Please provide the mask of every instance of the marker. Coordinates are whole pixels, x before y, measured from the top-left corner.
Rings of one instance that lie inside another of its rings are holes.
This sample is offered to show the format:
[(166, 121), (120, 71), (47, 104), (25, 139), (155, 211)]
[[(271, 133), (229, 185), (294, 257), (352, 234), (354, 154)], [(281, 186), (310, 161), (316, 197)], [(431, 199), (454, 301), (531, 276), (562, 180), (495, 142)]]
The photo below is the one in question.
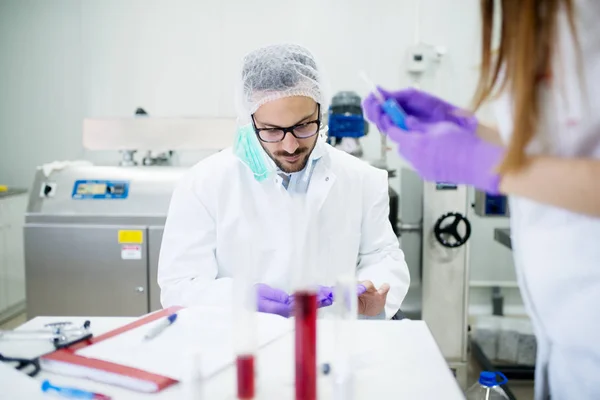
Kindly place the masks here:
[(407, 130), (406, 121), (406, 113), (398, 103), (395, 99), (391, 98), (386, 100), (382, 94), (379, 89), (368, 77), (363, 71), (359, 75), (366, 83), (371, 89), (373, 93), (377, 99), (380, 103), (383, 110), (386, 114), (392, 121), (395, 125), (404, 130)]
[(42, 381), (41, 389), (44, 393), (48, 392), (53, 391), (63, 397), (77, 399), (84, 399), (107, 400), (111, 400), (111, 397), (106, 395), (74, 388), (63, 387), (52, 385), (48, 380)]
[(144, 336), (144, 340), (147, 340), (152, 339), (157, 336), (162, 332), (169, 326), (173, 324), (177, 318), (177, 315), (178, 314), (174, 313), (165, 318)]

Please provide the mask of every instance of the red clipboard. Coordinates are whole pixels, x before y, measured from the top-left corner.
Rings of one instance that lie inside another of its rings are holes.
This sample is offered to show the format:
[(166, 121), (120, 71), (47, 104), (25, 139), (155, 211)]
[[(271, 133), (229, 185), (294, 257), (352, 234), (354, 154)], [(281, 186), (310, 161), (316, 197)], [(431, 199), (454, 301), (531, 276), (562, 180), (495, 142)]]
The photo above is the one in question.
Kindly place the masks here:
[(130, 367), (97, 359), (89, 358), (77, 355), (76, 351), (91, 345), (110, 338), (159, 319), (163, 318), (183, 308), (175, 306), (145, 316), (133, 322), (103, 334), (75, 344), (40, 357), (40, 362), (42, 369), (54, 373), (88, 379), (104, 383), (123, 387), (140, 392), (158, 392), (178, 381), (171, 378)]

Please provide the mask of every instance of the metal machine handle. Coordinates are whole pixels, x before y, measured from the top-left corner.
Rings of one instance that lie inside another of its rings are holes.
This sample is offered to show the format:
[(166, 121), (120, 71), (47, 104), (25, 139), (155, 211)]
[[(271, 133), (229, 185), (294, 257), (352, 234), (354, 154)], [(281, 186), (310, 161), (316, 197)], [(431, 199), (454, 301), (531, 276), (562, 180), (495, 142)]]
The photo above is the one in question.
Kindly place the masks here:
[[(441, 216), (436, 222), (434, 226), (434, 235), (438, 242), (444, 247), (453, 248), (459, 247), (465, 244), (470, 237), (471, 233), (471, 225), (467, 218), (461, 214), (456, 212), (451, 212)], [(465, 226), (465, 235), (460, 235), (458, 228), (462, 222)], [(454, 239), (453, 242), (450, 238)], [(452, 220), (449, 222), (446, 220)]]
[(423, 222), (422, 221), (414, 223), (406, 223), (401, 220), (400, 219), (398, 226), (398, 232), (403, 233), (414, 232), (418, 232), (422, 231), (423, 226)]
[(135, 288), (135, 291), (138, 293), (143, 293), (145, 290), (145, 288), (141, 286), (139, 286)]

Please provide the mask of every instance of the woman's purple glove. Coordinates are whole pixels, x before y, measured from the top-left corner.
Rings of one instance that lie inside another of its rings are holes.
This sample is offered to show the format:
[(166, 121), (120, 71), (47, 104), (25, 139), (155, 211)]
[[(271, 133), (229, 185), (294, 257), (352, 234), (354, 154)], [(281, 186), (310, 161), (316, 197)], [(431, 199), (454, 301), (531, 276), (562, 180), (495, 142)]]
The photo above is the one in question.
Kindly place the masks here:
[(257, 310), (261, 312), (277, 314), (287, 318), (291, 315), (292, 308), (291, 305), (290, 296), (282, 290), (272, 288), (269, 286), (263, 283), (255, 285), (257, 292)]
[(490, 194), (498, 194), (500, 177), (494, 170), (500, 163), (504, 155), (504, 149), (481, 140), (476, 134), (477, 122), (474, 117), (460, 116), (459, 109), (443, 101), (425, 93), (414, 89), (408, 89), (388, 95), (395, 98), (407, 113), (406, 125), (408, 129), (403, 130), (395, 126), (383, 111), (376, 98), (372, 95), (366, 99), (363, 106), (368, 119), (375, 124), (397, 144), (400, 155), (407, 160), (424, 180), (438, 182), (471, 185)]
[[(386, 100), (393, 97), (407, 114), (406, 123), (408, 130), (416, 129), (421, 123), (451, 122), (464, 128), (466, 132), (475, 133), (478, 123), (474, 115), (464, 110), (425, 92), (412, 88), (391, 92), (380, 89), (380, 92)], [(390, 119), (385, 114), (381, 108), (379, 101), (372, 93), (362, 104), (368, 120), (377, 125), (380, 130), (385, 133), (393, 125)]]
[(476, 135), (466, 134), (465, 129), (451, 122), (438, 122), (440, 123), (423, 124), (416, 130), (407, 132), (397, 128), (392, 128), (388, 130), (390, 138), (398, 144), (398, 151), (413, 167), (422, 178), (427, 181), (471, 185), (490, 194), (499, 194), (500, 175), (494, 170), (502, 161), (504, 154), (503, 148), (484, 141)]

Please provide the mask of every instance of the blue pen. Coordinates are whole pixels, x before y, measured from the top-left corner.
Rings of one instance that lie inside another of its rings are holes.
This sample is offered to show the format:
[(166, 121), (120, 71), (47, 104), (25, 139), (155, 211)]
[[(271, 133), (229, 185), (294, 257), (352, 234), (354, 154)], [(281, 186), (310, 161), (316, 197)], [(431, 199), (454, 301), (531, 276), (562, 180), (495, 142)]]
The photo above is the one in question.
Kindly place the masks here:
[(168, 317), (164, 319), (145, 335), (144, 338), (146, 340), (152, 339), (157, 336), (162, 332), (169, 326), (173, 324), (177, 318), (177, 314), (175, 313), (168, 316)]
[(383, 110), (386, 114), (392, 121), (395, 125), (404, 130), (407, 130), (406, 121), (406, 113), (398, 103), (395, 99), (391, 98), (386, 100), (382, 94), (377, 86), (370, 80), (364, 72), (362, 72), (358, 75), (371, 87), (373, 93), (380, 103)]
[(72, 388), (63, 387), (52, 385), (48, 380), (42, 381), (41, 389), (43, 393), (50, 392), (55, 392), (63, 397), (75, 399), (86, 399), (107, 400), (111, 400), (111, 397), (98, 393)]

